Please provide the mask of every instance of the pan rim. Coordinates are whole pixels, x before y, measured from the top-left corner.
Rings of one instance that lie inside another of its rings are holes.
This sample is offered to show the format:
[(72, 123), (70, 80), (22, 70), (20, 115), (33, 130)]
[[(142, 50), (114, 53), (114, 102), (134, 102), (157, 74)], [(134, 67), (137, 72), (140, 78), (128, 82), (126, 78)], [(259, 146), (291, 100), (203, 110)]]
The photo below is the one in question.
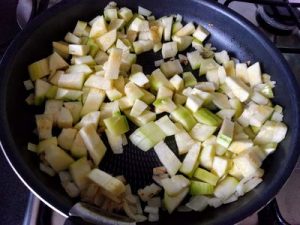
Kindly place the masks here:
[[(26, 186), (45, 203), (49, 206), (62, 214), (62, 215), (67, 216), (68, 208), (62, 206), (52, 193), (47, 193), (47, 189), (43, 183), (33, 176), (33, 175), (18, 155), (14, 154), (14, 151), (9, 151), (9, 149), (14, 147), (13, 141), (9, 132), (10, 130), (6, 119), (6, 114), (4, 101), (1, 102), (0, 113), (2, 122), (1, 127), (3, 128), (0, 132), (1, 148), (11, 167)], [(232, 10), (220, 4), (206, 0), (191, 0), (197, 4), (201, 3), (201, 4), (218, 11), (237, 23), (242, 26), (256, 38), (260, 39), (267, 51), (274, 53), (274, 59), (278, 64), (283, 66), (288, 78), (289, 86), (293, 88), (290, 94), (295, 103), (293, 114), (296, 114), (295, 123), (299, 125), (299, 117), (300, 113), (299, 104), (300, 106), (299, 90), (296, 80), (287, 63), (279, 51), (279, 50), (274, 47), (270, 40), (261, 33), (256, 27), (243, 17)], [(300, 152), (295, 150), (300, 142), (299, 137), (299, 127), (298, 125), (297, 132), (291, 134), (291, 145), (293, 145), (293, 151), (289, 158), (289, 163), (285, 168), (283, 178), (277, 180), (273, 187), (273, 191), (269, 193), (261, 199), (256, 201), (247, 208), (245, 207), (239, 211), (239, 214), (227, 216), (228, 221), (233, 222), (237, 222), (253, 213), (265, 205), (267, 201), (265, 199), (271, 200), (277, 193), (287, 180), (293, 169), (297, 161)], [(5, 70), (9, 67), (9, 63), (13, 58), (18, 46), (25, 41), (28, 36), (48, 19), (54, 15), (71, 6), (82, 1), (78, 0), (74, 0), (61, 3), (48, 10), (33, 20), (24, 31), (20, 32), (12, 42), (3, 56), (0, 67), (1, 74), (5, 74)], [(8, 78), (8, 76), (0, 78), (0, 87), (3, 87)], [(1, 88), (0, 92), (0, 96), (5, 96), (5, 88)], [(91, 2), (94, 0), (87, 0)], [(56, 208), (55, 206), (60, 206)]]

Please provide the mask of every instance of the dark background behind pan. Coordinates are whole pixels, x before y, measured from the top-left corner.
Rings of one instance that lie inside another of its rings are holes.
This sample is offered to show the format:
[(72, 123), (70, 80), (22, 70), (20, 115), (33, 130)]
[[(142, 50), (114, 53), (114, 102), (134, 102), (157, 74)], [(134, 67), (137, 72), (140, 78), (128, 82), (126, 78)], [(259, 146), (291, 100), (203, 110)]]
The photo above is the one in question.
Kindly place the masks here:
[[(292, 74), (281, 55), (268, 40), (263, 37), (253, 26), (243, 19), (239, 15), (209, 1), (168, 0), (160, 1), (118, 1), (118, 5), (126, 6), (135, 10), (139, 4), (153, 11), (155, 16), (159, 16), (179, 13), (183, 16), (185, 21), (191, 21), (204, 25), (212, 34), (209, 41), (220, 50), (225, 49), (233, 56), (243, 61), (262, 62), (263, 71), (272, 75), (272, 80), (277, 81), (275, 92), (275, 102), (285, 107), (284, 121), (289, 127), (287, 138), (281, 143), (278, 150), (264, 162), (265, 174), (263, 183), (256, 189), (234, 203), (215, 209), (209, 209), (202, 213), (177, 213), (170, 216), (163, 214), (159, 224), (232, 224), (253, 213), (269, 201), (275, 195), (286, 180), (295, 164), (298, 156), (299, 116), (299, 92)], [(2, 145), (11, 163), (26, 183), (41, 197), (57, 209), (67, 214), (73, 203), (64, 192), (56, 178), (50, 178), (38, 170), (38, 157), (26, 150), (27, 142), (33, 138), (31, 131), (34, 127), (34, 119), (33, 114), (42, 111), (26, 105), (24, 100), (28, 93), (24, 89), (22, 81), (28, 79), (27, 65), (41, 58), (48, 56), (51, 52), (51, 41), (61, 40), (65, 33), (72, 30), (78, 19), (89, 20), (101, 13), (108, 1), (85, 0), (87, 1), (70, 1), (56, 6), (35, 19), (13, 42), (6, 54), (1, 65), (0, 96), (1, 100), (0, 104), (1, 126), (0, 132)], [(131, 160), (146, 160), (150, 158), (138, 152), (119, 167), (124, 168), (133, 168)], [(143, 63), (147, 73), (154, 69), (152, 55), (148, 53)], [(139, 168), (144, 168), (142, 163), (136, 165), (136, 178), (132, 179), (138, 181), (135, 185), (142, 185), (145, 181), (138, 179), (145, 174)], [(147, 163), (149, 168), (156, 162), (155, 157)], [(128, 153), (124, 157), (131, 157)]]

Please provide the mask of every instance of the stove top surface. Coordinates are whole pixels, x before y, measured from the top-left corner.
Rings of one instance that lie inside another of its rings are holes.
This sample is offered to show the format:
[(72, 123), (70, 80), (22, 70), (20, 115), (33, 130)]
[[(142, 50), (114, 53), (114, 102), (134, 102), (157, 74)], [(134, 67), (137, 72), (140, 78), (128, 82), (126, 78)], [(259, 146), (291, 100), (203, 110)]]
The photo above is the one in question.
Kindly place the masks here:
[(1, 179), (0, 188), (1, 203), (0, 210), (0, 224), (11, 225), (16, 224), (14, 225), (22, 224), (24, 219), (25, 213), (26, 208), (29, 195), (29, 191), (18, 178), (14, 173), (6, 161), (3, 154), (1, 152), (0, 157), (0, 181)]
[[(14, 173), (6, 161), (2, 153), (0, 155), (0, 178), (1, 182), (0, 193), (1, 198), (0, 217), (1, 224), (11, 225), (13, 224), (23, 224), (26, 209), (29, 197), (29, 191), (21, 182)], [(291, 224), (300, 224), (300, 214), (298, 213), (300, 204), (300, 195), (298, 194), (300, 189), (300, 164), (299, 160), (297, 165), (289, 180), (276, 197), (283, 217)], [(0, 3), (0, 30), (7, 35), (0, 37), (0, 56), (3, 54), (5, 47), (9, 41), (19, 30), (18, 26), (15, 19), (15, 12), (17, 0), (2, 0)], [(271, 40), (275, 42), (278, 47), (296, 47), (300, 48), (300, 33), (298, 28), (294, 30), (291, 35), (285, 36), (276, 36), (273, 34), (260, 27), (260, 28)], [(229, 5), (229, 7), (242, 14), (244, 16), (253, 23), (258, 26), (256, 19), (256, 13), (257, 5), (235, 1)], [(300, 84), (300, 54), (283, 53), (296, 77), (299, 84)], [(256, 224), (258, 219), (254, 216), (240, 223), (240, 224), (247, 225)], [(56, 214), (54, 214), (53, 219), (55, 225), (63, 224), (63, 218)], [(225, 1), (218, 1), (222, 3)]]

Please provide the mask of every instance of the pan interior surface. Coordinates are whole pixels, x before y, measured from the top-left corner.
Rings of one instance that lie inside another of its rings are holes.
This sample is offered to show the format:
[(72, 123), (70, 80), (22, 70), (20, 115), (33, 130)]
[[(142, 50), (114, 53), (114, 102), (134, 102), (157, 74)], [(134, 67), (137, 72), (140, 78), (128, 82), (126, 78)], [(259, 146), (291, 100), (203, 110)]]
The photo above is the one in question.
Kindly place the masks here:
[[(210, 208), (200, 213), (175, 213), (170, 216), (162, 212), (159, 224), (171, 223), (175, 225), (188, 224), (232, 224), (256, 211), (275, 195), (288, 177), (296, 162), (298, 154), (296, 147), (298, 143), (299, 109), (299, 98), (296, 83), (286, 63), (280, 55), (267, 40), (239, 16), (214, 3), (207, 1), (183, 0), (146, 1), (122, 0), (117, 2), (119, 6), (125, 6), (137, 11), (138, 4), (152, 11), (156, 17), (173, 14), (182, 14), (185, 22), (192, 21), (205, 27), (210, 31), (211, 35), (208, 41), (219, 50), (227, 50), (231, 55), (243, 61), (260, 62), (264, 72), (268, 73), (276, 83), (274, 102), (284, 106), (284, 121), (289, 127), (288, 134), (275, 153), (266, 160), (263, 165), (265, 171), (264, 182), (255, 189), (234, 203), (226, 205), (216, 209)], [(23, 81), (28, 79), (27, 65), (50, 54), (52, 50), (51, 42), (61, 40), (67, 31), (72, 31), (78, 19), (88, 21), (101, 13), (108, 1), (98, 1), (94, 0), (78, 1), (73, 0), (56, 6), (43, 14), (32, 22), (14, 41), (7, 52), (1, 66), (1, 100), (0, 114), (2, 118), (0, 135), (5, 152), (12, 164), (28, 185), (44, 199), (59, 210), (66, 214), (75, 202), (68, 197), (61, 187), (58, 178), (51, 178), (41, 172), (38, 167), (38, 157), (26, 150), (28, 141), (33, 141), (35, 136), (31, 133), (35, 126), (33, 114), (42, 113), (42, 108), (38, 109), (26, 105), (24, 100), (28, 94), (23, 87)], [(130, 144), (125, 149), (123, 155), (113, 155), (110, 150), (103, 160), (100, 167), (114, 175), (124, 175), (135, 189), (151, 183), (152, 167), (159, 166), (160, 162), (153, 151), (142, 152)], [(153, 61), (160, 58), (160, 54), (146, 54), (138, 57), (138, 62), (144, 66), (145, 72), (149, 73), (155, 69)], [(176, 144), (171, 137), (168, 141), (169, 146), (176, 151)]]

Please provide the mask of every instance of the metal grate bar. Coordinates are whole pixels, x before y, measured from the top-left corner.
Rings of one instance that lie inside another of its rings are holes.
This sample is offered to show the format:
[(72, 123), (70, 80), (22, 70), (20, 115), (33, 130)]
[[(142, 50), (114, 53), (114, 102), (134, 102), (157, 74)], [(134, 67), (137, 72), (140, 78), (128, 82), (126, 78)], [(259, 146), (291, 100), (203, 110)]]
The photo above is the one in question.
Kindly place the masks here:
[(300, 48), (286, 47), (279, 47), (277, 46), (278, 49), (283, 53), (287, 53), (300, 54)]
[[(287, 0), (226, 0), (224, 3), (225, 6), (229, 6), (231, 3), (236, 2), (251, 3), (255, 4), (264, 5), (275, 6), (286, 7), (290, 14), (293, 18), (298, 28), (300, 29), (300, 19), (299, 12), (297, 8), (300, 7), (300, 2), (290, 2)], [(278, 49), (283, 53), (289, 53), (300, 54), (300, 48), (294, 47), (283, 47), (277, 46)], [(272, 41), (276, 44), (276, 38)]]
[(277, 6), (286, 7), (288, 10), (291, 16), (292, 16), (296, 23), (298, 28), (300, 29), (300, 19), (298, 13), (299, 13), (297, 7), (300, 7), (300, 3), (290, 3), (290, 2), (286, 0), (282, 1), (274, 0), (226, 0), (224, 3), (225, 6), (229, 6), (232, 2), (240, 2), (257, 4), (264, 5)]
[(282, 6), (286, 6), (290, 5), (292, 7), (296, 7), (294, 8), (300, 7), (300, 3), (296, 2), (291, 3), (283, 1), (271, 0), (226, 0), (224, 3), (225, 6), (227, 6), (233, 2), (240, 2), (251, 3), (263, 5), (267, 5)]
[(295, 22), (296, 22), (298, 28), (300, 29), (300, 22), (299, 13), (298, 9), (295, 8), (290, 6), (289, 4), (287, 7), (287, 8), (290, 14), (295, 18)]

